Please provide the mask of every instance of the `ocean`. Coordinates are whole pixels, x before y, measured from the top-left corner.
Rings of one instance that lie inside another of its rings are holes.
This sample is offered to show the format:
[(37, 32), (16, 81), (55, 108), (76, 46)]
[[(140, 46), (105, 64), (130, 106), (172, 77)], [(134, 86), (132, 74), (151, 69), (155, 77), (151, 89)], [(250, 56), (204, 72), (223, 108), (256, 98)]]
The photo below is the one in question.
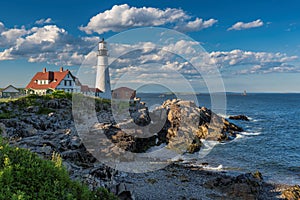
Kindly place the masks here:
[[(233, 174), (260, 171), (266, 181), (287, 184), (300, 184), (300, 94), (248, 94), (245, 96), (231, 93), (227, 95), (227, 105), (226, 116), (243, 114), (249, 117), (251, 121), (239, 121), (229, 120), (242, 127), (245, 131), (240, 134), (233, 141), (219, 144), (214, 147), (209, 154), (202, 158), (197, 158), (197, 154), (192, 155), (197, 159), (197, 163), (208, 163), (212, 170), (214, 168)], [(166, 95), (141, 93), (137, 95), (151, 108), (162, 103), (165, 99), (171, 99), (175, 97), (174, 95)], [(210, 108), (210, 95), (206, 94), (197, 95), (199, 106), (204, 106)], [(191, 95), (185, 95), (184, 99), (189, 99)]]

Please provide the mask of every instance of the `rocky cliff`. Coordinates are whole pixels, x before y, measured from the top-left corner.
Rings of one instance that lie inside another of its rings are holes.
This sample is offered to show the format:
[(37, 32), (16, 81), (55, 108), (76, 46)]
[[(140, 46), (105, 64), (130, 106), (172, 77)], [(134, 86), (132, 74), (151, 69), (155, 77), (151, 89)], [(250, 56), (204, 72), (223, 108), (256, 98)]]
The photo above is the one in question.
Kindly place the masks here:
[[(44, 158), (49, 159), (54, 152), (58, 153), (62, 156), (64, 164), (67, 168), (70, 174), (71, 178), (85, 182), (92, 188), (103, 186), (110, 189), (120, 196), (130, 196), (130, 192), (126, 186), (119, 183), (114, 179), (120, 172), (105, 165), (98, 161), (87, 149), (78, 133), (73, 118), (79, 119), (87, 113), (72, 113), (73, 106), (71, 98), (49, 98), (30, 96), (18, 100), (0, 104), (0, 125), (3, 137), (8, 138), (11, 145), (29, 149)], [(79, 107), (87, 107), (91, 108), (89, 104), (94, 103), (93, 108), (98, 120), (98, 126), (94, 128), (104, 133), (108, 140), (123, 150), (136, 153), (145, 152), (152, 147), (164, 144), (170, 149), (180, 153), (193, 153), (202, 149), (203, 141), (210, 140), (224, 142), (234, 139), (237, 133), (243, 129), (222, 118), (206, 108), (196, 106), (193, 102), (178, 100), (167, 100), (160, 106), (150, 112), (144, 103), (138, 101), (132, 102), (128, 108), (125, 107), (125, 112), (130, 113), (121, 121), (116, 119), (115, 113), (108, 102), (91, 99), (89, 101), (81, 101)], [(108, 154), (118, 153), (113, 149), (107, 149)], [(87, 130), (92, 135), (94, 130)], [(118, 113), (117, 119), (123, 114)]]

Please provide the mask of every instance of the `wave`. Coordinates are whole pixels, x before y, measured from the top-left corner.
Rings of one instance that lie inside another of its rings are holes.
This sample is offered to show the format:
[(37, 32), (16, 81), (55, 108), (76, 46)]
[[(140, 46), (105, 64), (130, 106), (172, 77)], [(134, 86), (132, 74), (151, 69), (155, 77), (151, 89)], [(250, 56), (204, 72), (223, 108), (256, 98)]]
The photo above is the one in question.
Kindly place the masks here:
[(207, 165), (208, 166), (203, 166), (203, 169), (213, 171), (219, 171), (223, 170), (223, 165), (219, 165), (218, 167), (215, 167)]
[(245, 137), (245, 135), (239, 134), (237, 134), (235, 139), (240, 139)]
[(256, 136), (261, 134), (261, 132), (242, 132), (238, 134), (241, 134), (239, 135), (250, 136)]
[(220, 114), (222, 113), (217, 113), (217, 115), (222, 117), (226, 119), (227, 119), (232, 115)]

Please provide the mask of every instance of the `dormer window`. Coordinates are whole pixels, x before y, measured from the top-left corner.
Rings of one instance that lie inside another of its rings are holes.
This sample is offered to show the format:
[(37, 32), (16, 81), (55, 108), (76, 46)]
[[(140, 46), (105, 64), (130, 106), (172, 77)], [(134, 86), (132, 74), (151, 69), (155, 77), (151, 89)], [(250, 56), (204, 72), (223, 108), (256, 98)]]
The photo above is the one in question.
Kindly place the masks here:
[(36, 80), (35, 83), (37, 83), (39, 85), (49, 84), (50, 81), (48, 80)]

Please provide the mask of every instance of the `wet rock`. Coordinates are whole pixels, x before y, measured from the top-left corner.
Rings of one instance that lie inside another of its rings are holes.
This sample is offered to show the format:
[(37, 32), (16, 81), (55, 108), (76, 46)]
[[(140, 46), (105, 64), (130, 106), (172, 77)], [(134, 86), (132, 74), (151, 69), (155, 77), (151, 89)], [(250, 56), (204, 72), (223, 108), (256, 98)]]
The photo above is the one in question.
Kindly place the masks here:
[(215, 189), (225, 194), (232, 199), (237, 198), (241, 199), (254, 200), (258, 199), (259, 196), (262, 191), (262, 189), (263, 185), (261, 173), (257, 172), (253, 174), (251, 173), (242, 174), (235, 177), (225, 176), (220, 176), (212, 180), (206, 182), (205, 185), (206, 188)]
[(248, 117), (244, 115), (238, 115), (236, 116), (230, 116), (229, 119), (236, 120), (250, 121)]

